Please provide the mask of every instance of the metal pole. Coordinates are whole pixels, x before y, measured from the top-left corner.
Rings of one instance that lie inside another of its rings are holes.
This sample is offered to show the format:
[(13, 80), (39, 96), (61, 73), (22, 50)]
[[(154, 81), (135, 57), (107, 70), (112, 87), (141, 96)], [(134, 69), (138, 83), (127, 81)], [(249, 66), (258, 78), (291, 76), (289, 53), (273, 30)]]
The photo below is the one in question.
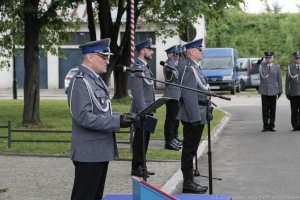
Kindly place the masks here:
[(16, 60), (15, 55), (15, 45), (13, 45), (13, 53), (14, 51), (13, 60), (13, 99), (17, 99), (17, 86), (16, 71), (16, 65), (15, 58)]
[(134, 0), (131, 0), (130, 9), (130, 58), (131, 68), (134, 64), (135, 56), (135, 13), (134, 15), (135, 11), (135, 4)]
[(11, 148), (11, 121), (8, 121), (8, 148)]
[(16, 71), (15, 52), (16, 54), (15, 49), (15, 23), (14, 16), (13, 18), (13, 22), (12, 37), (12, 46), (13, 50), (12, 48), (13, 54), (13, 99), (17, 99), (17, 86)]

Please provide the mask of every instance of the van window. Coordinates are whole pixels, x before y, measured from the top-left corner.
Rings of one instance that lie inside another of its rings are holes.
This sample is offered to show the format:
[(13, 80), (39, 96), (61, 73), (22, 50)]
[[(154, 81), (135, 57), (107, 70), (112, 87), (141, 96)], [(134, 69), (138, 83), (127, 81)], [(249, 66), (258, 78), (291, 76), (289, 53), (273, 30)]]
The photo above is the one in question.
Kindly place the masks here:
[(232, 62), (233, 64), (232, 57), (205, 57), (207, 58), (203, 58), (203, 60), (201, 62), (201, 68), (204, 69), (227, 69), (232, 68)]

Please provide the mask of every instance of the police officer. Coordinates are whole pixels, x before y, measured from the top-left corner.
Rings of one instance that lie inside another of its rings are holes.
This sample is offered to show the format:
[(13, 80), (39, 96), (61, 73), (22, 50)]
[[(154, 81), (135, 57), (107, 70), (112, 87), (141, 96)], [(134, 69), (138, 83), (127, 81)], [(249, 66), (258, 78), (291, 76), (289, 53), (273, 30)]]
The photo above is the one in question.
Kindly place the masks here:
[[(204, 127), (207, 122), (206, 116), (207, 114), (207, 96), (203, 94), (195, 92), (190, 90), (182, 89), (181, 93), (180, 106), (178, 114), (177, 119), (182, 121), (183, 127), (183, 143), (181, 161), (181, 168), (183, 175), (184, 180), (182, 193), (206, 193), (207, 187), (198, 184), (194, 182), (193, 169), (193, 158), (196, 154), (201, 138)], [(180, 66), (181, 85), (192, 88), (205, 91), (209, 91), (209, 85), (205, 76), (202, 71), (200, 66), (200, 62), (203, 57), (203, 51), (202, 46), (203, 39), (199, 39), (186, 44), (184, 46), (186, 50), (186, 55), (187, 57), (184, 63), (184, 65)]]
[[(154, 90), (154, 81), (144, 78), (137, 77), (131, 74), (128, 81), (128, 85), (131, 90), (132, 98), (132, 112), (137, 113), (141, 111), (155, 101)], [(148, 147), (150, 136), (150, 132), (145, 132), (145, 155), (143, 155), (143, 150), (142, 148), (143, 144), (143, 140), (142, 136), (143, 130), (138, 127), (134, 127), (135, 129), (135, 133), (133, 138), (132, 149), (132, 168), (131, 175), (141, 177), (143, 177), (143, 158), (145, 158)], [(153, 74), (147, 62), (152, 59), (154, 45), (153, 47), (151, 38), (150, 38), (136, 45), (136, 49), (138, 53), (138, 59), (132, 69), (143, 69), (144, 71), (142, 74), (143, 76), (153, 78)], [(156, 173), (149, 171), (146, 169), (145, 173), (147, 178), (149, 175), (153, 175)]]
[(291, 123), (293, 128), (292, 131), (295, 131), (300, 130), (300, 82), (299, 78), (300, 76), (300, 51), (293, 53), (294, 60), (294, 64), (292, 64), (287, 67), (286, 80), (286, 97), (290, 100), (291, 112)]
[(130, 114), (125, 114), (113, 113), (108, 89), (106, 85), (99, 75), (107, 71), (107, 67), (111, 53), (109, 48), (110, 38), (105, 39), (81, 45), (83, 56), (82, 64), (80, 65), (78, 74), (73, 77), (70, 82), (70, 86), (68, 89), (68, 101), (70, 110), (72, 117), (72, 129), (71, 152), (70, 156), (75, 168), (75, 175), (73, 188), (71, 198), (73, 200), (89, 200), (102, 199), (109, 160), (113, 160), (118, 156), (115, 136), (115, 132), (119, 131), (120, 127), (130, 127), (134, 116)]
[(259, 68), (260, 78), (260, 82), (259, 91), (261, 95), (262, 105), (263, 128), (262, 132), (269, 131), (275, 132), (275, 127), (276, 105), (276, 100), (281, 96), (282, 92), (282, 82), (280, 66), (279, 64), (275, 64), (273, 63), (273, 59), (274, 53), (270, 51), (266, 51), (268, 52), (264, 52), (266, 63), (260, 65)]
[[(163, 96), (171, 98), (172, 99), (166, 102), (166, 117), (164, 127), (165, 145), (165, 149), (173, 150), (177, 151), (181, 149), (182, 141), (178, 136), (178, 132), (179, 122), (176, 118), (179, 108), (178, 103), (180, 96), (180, 88), (175, 86), (166, 84), (164, 94)], [(180, 45), (175, 45), (165, 50), (168, 58), (165, 65), (163, 70), (165, 78), (165, 82), (170, 83), (179, 84), (179, 65), (178, 67), (179, 51)]]

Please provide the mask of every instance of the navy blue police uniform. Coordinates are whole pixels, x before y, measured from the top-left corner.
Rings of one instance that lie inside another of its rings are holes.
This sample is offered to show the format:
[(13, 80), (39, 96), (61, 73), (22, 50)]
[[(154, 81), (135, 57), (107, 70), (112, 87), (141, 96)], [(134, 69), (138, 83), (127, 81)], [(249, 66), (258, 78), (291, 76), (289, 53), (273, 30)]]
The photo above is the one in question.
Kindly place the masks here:
[[(276, 106), (276, 102), (282, 93), (282, 82), (280, 66), (279, 64), (269, 63), (265, 62), (267, 63), (264, 63), (259, 66), (260, 82), (259, 91), (261, 95), (262, 105), (263, 128), (262, 132), (269, 131), (275, 132), (275, 128)], [(274, 53), (269, 51), (268, 51), (264, 53), (266, 59), (271, 58), (273, 59)]]
[[(172, 98), (166, 102), (166, 115), (164, 127), (165, 145), (165, 149), (174, 150), (180, 150), (182, 145), (182, 140), (179, 138), (178, 133), (179, 122), (176, 118), (179, 108), (178, 103), (180, 96), (181, 88), (172, 85), (165, 84), (165, 89), (163, 97)], [(165, 79), (165, 82), (170, 83), (176, 84), (180, 84), (179, 77), (179, 67), (178, 63), (179, 61), (178, 54), (180, 50), (180, 45), (175, 45), (165, 50), (167, 54), (172, 54), (172, 57), (168, 58), (165, 65), (163, 70)]]
[[(207, 191), (207, 187), (202, 186), (194, 182), (193, 167), (193, 159), (196, 154), (201, 138), (204, 127), (207, 122), (207, 95), (189, 90), (185, 89), (181, 89), (181, 95), (179, 111), (177, 117), (177, 119), (181, 121), (183, 125), (183, 143), (181, 161), (181, 168), (183, 175), (184, 180), (182, 193), (204, 193)], [(209, 85), (207, 79), (203, 73), (200, 66), (199, 61), (193, 60), (187, 52), (187, 57), (182, 66), (180, 66), (180, 81), (181, 85), (195, 89), (205, 91), (209, 91)], [(187, 51), (190, 49), (195, 48), (201, 51), (203, 39), (199, 39), (191, 42), (184, 45)]]
[[(132, 121), (124, 125), (124, 117), (119, 113), (112, 112), (112, 108), (109, 96), (109, 92), (106, 85), (99, 75), (88, 66), (82, 64), (79, 68), (78, 74), (72, 77), (68, 91), (68, 102), (70, 111), (72, 118), (72, 129), (71, 150), (70, 157), (75, 167), (75, 175), (73, 188), (71, 198), (73, 200), (89, 200), (102, 199), (105, 183), (108, 165), (109, 161), (116, 159), (118, 155), (115, 136), (115, 132), (119, 131), (121, 127), (131, 126)], [(109, 49), (110, 38), (105, 39), (81, 45), (83, 55), (90, 54), (96, 54), (107, 58), (112, 54)]]
[[(155, 101), (154, 90), (154, 81), (144, 78), (137, 77), (131, 74), (128, 79), (128, 86), (131, 91), (132, 99), (131, 112), (136, 113), (140, 112), (151, 104)], [(138, 127), (134, 127), (135, 130), (132, 145), (132, 166), (131, 175), (142, 177), (143, 175), (142, 166), (143, 168), (143, 158), (147, 158), (146, 157), (150, 136), (150, 132), (145, 131), (145, 156), (142, 149), (143, 144), (143, 140), (142, 136), (143, 130)], [(140, 75), (150, 78), (154, 78), (151, 70), (149, 66), (145, 60), (138, 58), (132, 69), (141, 69), (144, 71)], [(152, 40), (150, 38), (136, 45), (136, 49), (139, 53), (143, 48), (153, 49)], [(146, 175), (154, 175), (154, 172), (150, 172), (149, 170), (146, 170)]]
[(300, 73), (300, 60), (299, 62), (300, 56), (300, 51), (296, 52), (294, 52), (293, 55), (295, 63), (288, 66), (286, 74), (286, 86), (285, 84), (286, 97), (290, 100), (291, 114), (291, 123), (293, 128), (292, 131), (299, 131), (300, 129), (300, 79), (299, 81)]

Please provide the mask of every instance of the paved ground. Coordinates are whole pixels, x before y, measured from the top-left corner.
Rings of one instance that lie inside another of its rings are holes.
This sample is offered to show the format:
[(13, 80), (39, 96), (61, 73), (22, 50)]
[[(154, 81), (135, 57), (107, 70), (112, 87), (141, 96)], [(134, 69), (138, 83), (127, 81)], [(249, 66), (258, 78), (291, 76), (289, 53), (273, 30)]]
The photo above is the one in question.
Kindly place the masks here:
[[(299, 172), (300, 160), (300, 149), (298, 144), (300, 139), (300, 133), (291, 133), (289, 104), (285, 97), (281, 97), (278, 103), (276, 133), (261, 133), (262, 124), (261, 119), (261, 104), (259, 96), (247, 96), (234, 96), (230, 102), (214, 98), (213, 101), (221, 108), (231, 114), (230, 121), (222, 132), (213, 143), (213, 176), (222, 178), (222, 181), (214, 181), (214, 193), (232, 194), (233, 199), (300, 199), (300, 176)], [(0, 199), (11, 200), (32, 200), (45, 199), (50, 200), (69, 199), (72, 186), (74, 169), (71, 162), (68, 158), (48, 158), (26, 157), (4, 156), (0, 155), (0, 188), (8, 188), (8, 192), (0, 193)], [(158, 187), (162, 187), (166, 192), (179, 193), (182, 179), (179, 169), (181, 162), (148, 162), (148, 168), (158, 173), (147, 181)], [(129, 174), (131, 162), (121, 161), (110, 162), (109, 171), (105, 193), (131, 193), (131, 182)], [(199, 166), (201, 174), (207, 174), (207, 160), (204, 142), (199, 150), (205, 153), (199, 160)], [(207, 179), (201, 178), (195, 179), (203, 184), (208, 185)]]
[[(291, 132), (290, 117), (290, 108), (288, 102), (285, 97), (280, 97), (277, 108), (276, 133), (268, 132), (261, 133), (262, 125), (260, 99), (256, 98), (240, 99), (243, 101), (238, 101), (239, 98), (234, 98), (231, 104), (221, 105), (223, 109), (231, 114), (231, 119), (219, 138), (213, 145), (213, 175), (216, 177), (221, 177), (223, 181), (214, 181), (214, 194), (231, 194), (234, 199), (282, 199), (286, 200), (295, 199), (300, 199), (300, 174), (299, 170), (300, 162), (300, 132)], [(203, 156), (200, 160), (201, 172), (207, 174), (207, 156)], [(203, 184), (208, 184), (207, 179), (197, 178), (197, 181)]]

